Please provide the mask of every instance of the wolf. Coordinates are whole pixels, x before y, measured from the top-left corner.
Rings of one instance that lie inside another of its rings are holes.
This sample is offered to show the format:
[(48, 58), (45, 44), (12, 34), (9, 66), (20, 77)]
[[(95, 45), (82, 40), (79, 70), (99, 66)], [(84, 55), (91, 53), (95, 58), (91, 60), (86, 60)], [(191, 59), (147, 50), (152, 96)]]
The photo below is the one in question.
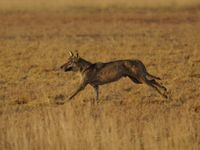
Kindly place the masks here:
[(81, 81), (78, 89), (67, 99), (70, 100), (86, 87), (87, 85), (91, 85), (94, 89), (96, 94), (96, 101), (100, 100), (99, 99), (99, 86), (101, 85), (110, 83), (118, 80), (123, 77), (127, 77), (133, 82), (137, 84), (143, 84), (143, 83), (154, 89), (162, 96), (167, 99), (168, 97), (166, 94), (167, 88), (156, 81), (157, 80), (161, 80), (161, 78), (155, 76), (148, 73), (146, 68), (144, 64), (139, 60), (131, 60), (131, 59), (112, 61), (103, 63), (103, 62), (92, 63), (80, 57), (78, 53), (73, 54), (70, 50), (69, 52), (70, 56), (68, 59), (67, 63), (63, 64), (60, 68), (66, 72), (71, 71), (75, 72), (79, 72), (81, 76)]

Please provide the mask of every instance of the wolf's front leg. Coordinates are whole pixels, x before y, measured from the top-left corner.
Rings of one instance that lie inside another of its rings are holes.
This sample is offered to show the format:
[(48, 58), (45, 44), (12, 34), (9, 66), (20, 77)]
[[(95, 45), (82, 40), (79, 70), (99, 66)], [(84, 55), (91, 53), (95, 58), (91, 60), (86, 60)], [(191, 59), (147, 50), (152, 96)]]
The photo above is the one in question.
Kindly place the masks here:
[(93, 87), (95, 91), (96, 97), (96, 101), (100, 100), (99, 99), (99, 86), (97, 85), (93, 85)]
[(67, 99), (70, 100), (75, 96), (86, 87), (87, 84), (86, 83), (82, 83), (79, 87), (72, 95), (73, 96), (71, 96)]

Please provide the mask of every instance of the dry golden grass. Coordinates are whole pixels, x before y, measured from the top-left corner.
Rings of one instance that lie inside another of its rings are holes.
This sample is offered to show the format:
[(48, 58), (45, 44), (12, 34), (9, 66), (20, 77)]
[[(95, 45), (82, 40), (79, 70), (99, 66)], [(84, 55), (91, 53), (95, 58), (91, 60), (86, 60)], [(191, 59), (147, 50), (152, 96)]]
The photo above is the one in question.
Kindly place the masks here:
[[(46, 11), (14, 11), (5, 7), (6, 11), (1, 8), (0, 19), (0, 149), (5, 150), (49, 149), (86, 150), (90, 149), (115, 150), (198, 150), (200, 146), (200, 81), (199, 77), (200, 71), (200, 9), (182, 9), (170, 11), (159, 9), (139, 9), (107, 8), (103, 9), (80, 7), (62, 10)], [(120, 59), (140, 59), (145, 63), (150, 73), (154, 74), (163, 78), (162, 82), (168, 87), (171, 100), (167, 101), (158, 95), (155, 91), (144, 85), (137, 85), (126, 79), (100, 87), (100, 94), (101, 104), (93, 105), (94, 96), (93, 89), (89, 86), (70, 102), (66, 102), (65, 105), (56, 105), (54, 101), (65, 100), (76, 88), (79, 80), (76, 74), (53, 70), (64, 64), (68, 55), (66, 49), (78, 49), (81, 56), (93, 62), (100, 61), (108, 61)]]
[(0, 10), (4, 12), (11, 11), (42, 11), (46, 10), (50, 11), (54, 10), (63, 10), (75, 8), (81, 8), (92, 7), (96, 9), (107, 9), (120, 8), (124, 7), (124, 9), (137, 8), (164, 8), (183, 8), (188, 7), (192, 8), (197, 7), (200, 5), (200, 1), (198, 0), (138, 0), (87, 0), (37, 0), (1, 0), (0, 3)]

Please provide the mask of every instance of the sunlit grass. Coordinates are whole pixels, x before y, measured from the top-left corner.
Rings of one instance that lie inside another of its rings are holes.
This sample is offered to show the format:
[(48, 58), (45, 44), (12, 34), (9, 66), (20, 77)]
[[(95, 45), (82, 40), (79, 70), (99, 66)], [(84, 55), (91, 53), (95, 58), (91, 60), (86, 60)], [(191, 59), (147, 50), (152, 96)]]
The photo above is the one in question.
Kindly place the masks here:
[[(102, 3), (98, 8), (107, 8), (100, 11), (95, 7), (85, 9), (77, 6), (78, 11), (73, 8), (58, 12), (59, 3), (65, 5), (64, 1), (50, 2), (50, 3), (38, 1), (27, 1), (28, 6), (22, 1), (14, 0), (12, 4), (6, 1), (1, 1), (0, 9), (9, 12), (14, 8), (23, 12), (0, 13), (0, 149), (17, 149), (21, 150), (34, 149), (65, 149), (69, 150), (84, 149), (107, 149), (162, 150), (176, 149), (187, 150), (199, 150), (200, 132), (200, 120), (199, 116), (200, 110), (200, 95), (199, 91), (200, 81), (198, 77), (200, 64), (200, 23), (199, 19), (200, 13), (199, 9), (181, 9), (174, 11), (155, 9), (140, 9), (136, 10), (130, 9), (124, 13), (125, 8), (116, 7), (115, 11), (108, 11), (113, 1)], [(78, 50), (81, 56), (93, 62), (101, 61), (105, 62), (120, 59), (139, 59), (143, 61), (149, 72), (162, 78), (162, 83), (169, 89), (170, 101), (166, 101), (153, 90), (145, 85), (136, 85), (126, 78), (114, 83), (100, 87), (100, 96), (101, 104), (93, 105), (95, 95), (93, 89), (89, 86), (70, 102), (67, 102), (63, 105), (56, 105), (57, 101), (66, 100), (76, 88), (79, 82), (79, 76), (73, 73), (65, 73), (61, 71), (56, 71), (66, 60), (68, 56), (67, 50)], [(45, 9), (44, 4), (46, 8), (57, 11), (36, 11)], [(101, 2), (94, 1), (94, 6)], [(182, 1), (184, 5), (189, 1)], [(67, 1), (66, 5), (73, 5)], [(164, 5), (165, 1), (159, 1)], [(55, 8), (50, 8), (51, 4)]]
[(121, 0), (101, 0), (103, 1), (95, 0), (83, 0), (85, 1), (79, 0), (56, 0), (58, 1), (50, 0), (33, 0), (35, 1), (29, 0), (4, 0), (0, 1), (0, 11), (3, 12), (11, 11), (15, 12), (24, 11), (50, 11), (54, 10), (59, 11), (71, 10), (73, 11), (74, 9), (79, 10), (87, 10), (88, 8), (93, 9), (98, 9), (102, 10), (109, 9), (122, 9), (126, 10), (133, 9), (164, 9), (162, 8), (168, 9), (181, 8), (185, 8), (189, 7), (190, 8), (194, 8), (199, 7), (200, 3), (198, 0), (167, 0), (169, 1), (163, 0), (142, 0), (138, 1), (126, 0), (127, 1)]

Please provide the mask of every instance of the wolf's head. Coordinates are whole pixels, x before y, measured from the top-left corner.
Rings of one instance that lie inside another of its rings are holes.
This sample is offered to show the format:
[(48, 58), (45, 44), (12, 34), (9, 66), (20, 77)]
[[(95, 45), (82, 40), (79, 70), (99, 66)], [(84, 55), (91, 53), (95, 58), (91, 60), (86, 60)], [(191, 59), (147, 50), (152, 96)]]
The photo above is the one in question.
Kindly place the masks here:
[(65, 72), (70, 71), (74, 71), (75, 72), (80, 70), (81, 64), (80, 58), (77, 52), (75, 55), (70, 51), (69, 52), (70, 56), (67, 61), (67, 63), (63, 64), (60, 68), (64, 70)]

